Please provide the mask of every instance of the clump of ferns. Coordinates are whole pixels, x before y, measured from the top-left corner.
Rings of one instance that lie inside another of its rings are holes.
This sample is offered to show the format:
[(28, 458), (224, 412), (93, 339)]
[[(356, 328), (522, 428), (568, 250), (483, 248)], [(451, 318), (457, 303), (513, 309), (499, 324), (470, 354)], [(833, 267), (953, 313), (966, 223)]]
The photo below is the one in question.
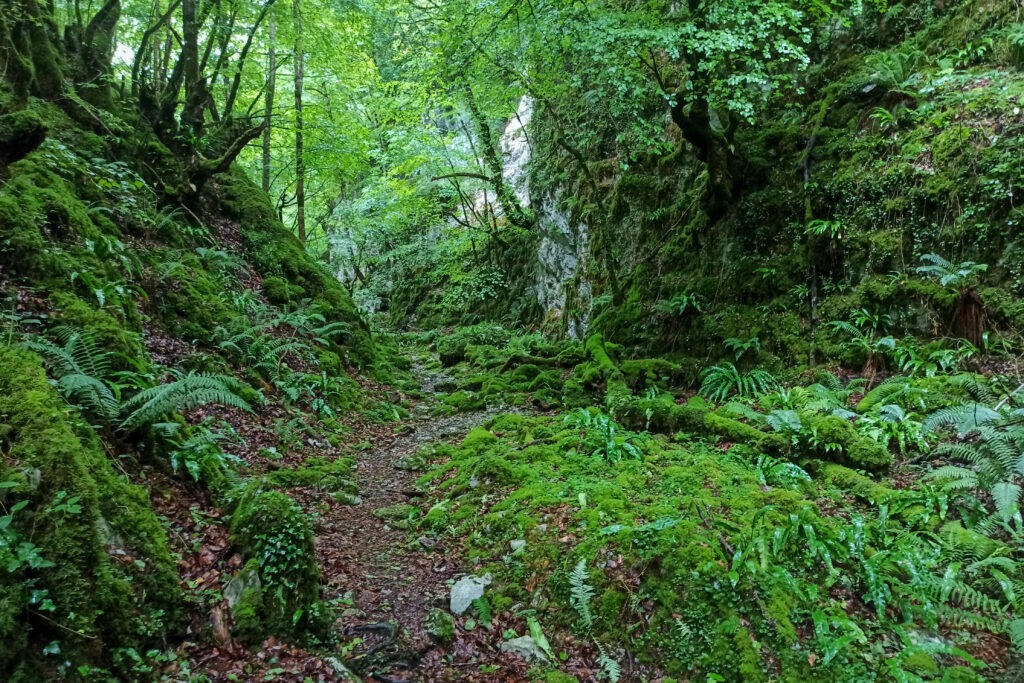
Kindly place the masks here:
[(990, 496), (996, 513), (1009, 520), (1020, 509), (1021, 483), (1024, 472), (1024, 409), (1001, 406), (997, 409), (977, 401), (939, 410), (924, 421), (925, 429), (934, 432), (955, 431), (954, 440), (940, 445), (933, 452), (934, 457), (951, 461), (929, 473), (928, 478), (943, 483), (950, 491), (975, 493)]
[(141, 433), (189, 410), (213, 404), (229, 407), (249, 412), (253, 410), (252, 401), (262, 401), (261, 396), (245, 383), (230, 375), (166, 370), (167, 382), (155, 383), (149, 372), (113, 371), (115, 354), (103, 348), (91, 334), (65, 327), (52, 330), (53, 340), (32, 335), (19, 345), (41, 356), (55, 387), (69, 403), (77, 407), (90, 423), (122, 438)]

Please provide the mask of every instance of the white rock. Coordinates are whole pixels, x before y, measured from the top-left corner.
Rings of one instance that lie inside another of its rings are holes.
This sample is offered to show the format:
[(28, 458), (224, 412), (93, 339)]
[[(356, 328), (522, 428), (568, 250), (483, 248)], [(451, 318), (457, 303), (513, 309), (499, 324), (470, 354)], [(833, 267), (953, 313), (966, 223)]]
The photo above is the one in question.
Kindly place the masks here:
[(547, 656), (538, 646), (531, 636), (526, 635), (501, 643), (499, 648), (503, 652), (507, 652), (518, 655), (528, 662), (538, 661), (547, 662)]
[(483, 596), (485, 588), (493, 581), (490, 573), (482, 577), (468, 576), (461, 579), (452, 586), (450, 598), (450, 611), (459, 616), (468, 610), (473, 601)]

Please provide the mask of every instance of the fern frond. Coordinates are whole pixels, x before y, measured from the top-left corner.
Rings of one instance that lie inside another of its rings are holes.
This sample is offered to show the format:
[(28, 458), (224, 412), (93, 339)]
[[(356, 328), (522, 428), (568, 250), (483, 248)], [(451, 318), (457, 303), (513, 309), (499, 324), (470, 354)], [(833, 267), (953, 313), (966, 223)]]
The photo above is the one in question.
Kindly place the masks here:
[(120, 424), (121, 431), (130, 432), (151, 424), (169, 414), (177, 413), (204, 405), (217, 404), (252, 412), (252, 406), (236, 394), (244, 384), (234, 378), (222, 375), (190, 373), (174, 381), (146, 389), (124, 403), (123, 412), (127, 414)]
[(58, 379), (56, 383), (58, 388), (68, 401), (77, 405), (105, 421), (115, 420), (119, 412), (119, 403), (110, 388), (100, 380), (84, 374), (67, 374)]
[(975, 402), (986, 404), (992, 404), (996, 402), (997, 397), (990, 387), (980, 381), (976, 376), (968, 374), (960, 374), (951, 378), (953, 382), (969, 394)]
[(858, 412), (866, 413), (876, 407), (889, 403), (894, 403), (896, 398), (906, 393), (909, 387), (909, 383), (907, 379), (903, 377), (895, 376), (884, 381), (866, 394), (857, 405)]
[(600, 641), (593, 639), (599, 653), (598, 660), (601, 670), (598, 677), (606, 679), (612, 683), (617, 683), (621, 677), (621, 666), (608, 652)]
[(1020, 485), (1014, 483), (1002, 481), (995, 484), (991, 490), (997, 513), (1006, 520), (1010, 519), (1020, 510), (1019, 506), (1022, 489)]
[(981, 403), (971, 402), (938, 410), (924, 420), (924, 428), (929, 431), (937, 431), (944, 428), (955, 427), (961, 436), (968, 434), (976, 430), (981, 426), (997, 422), (1001, 419), (1001, 414)]
[(570, 604), (574, 607), (579, 615), (581, 623), (586, 631), (590, 631), (593, 625), (593, 617), (590, 607), (590, 603), (594, 595), (594, 591), (590, 584), (586, 564), (586, 559), (581, 559), (569, 576), (569, 580), (571, 588)]

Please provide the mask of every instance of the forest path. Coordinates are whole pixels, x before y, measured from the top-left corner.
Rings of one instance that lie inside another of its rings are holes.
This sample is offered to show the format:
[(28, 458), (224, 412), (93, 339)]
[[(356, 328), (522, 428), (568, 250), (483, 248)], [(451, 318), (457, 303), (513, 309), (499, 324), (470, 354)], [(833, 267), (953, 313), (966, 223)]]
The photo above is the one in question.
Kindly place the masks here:
[[(521, 680), (522, 666), (497, 650), (501, 635), (456, 627), (455, 641), (445, 646), (429, 636), (424, 622), (433, 607), (448, 613), (451, 581), (467, 574), (467, 562), (441, 539), (415, 530), (411, 516), (422, 516), (429, 509), (415, 484), (422, 473), (398, 467), (427, 443), (458, 440), (497, 413), (499, 409), (447, 416), (431, 415), (435, 386), (452, 379), (444, 375), (428, 372), (414, 356), (414, 370), (429, 398), (416, 406), (411, 417), (399, 427), (405, 431), (389, 441), (379, 441), (357, 456), (354, 472), (362, 503), (356, 506), (339, 504), (326, 493), (307, 488), (295, 497), (308, 511), (317, 513), (316, 536), (317, 551), (325, 585), (325, 598), (334, 601), (341, 616), (336, 626), (347, 643), (359, 638), (346, 663), (368, 681), (384, 683), (471, 680), (485, 681)], [(504, 666), (494, 666), (493, 659), (503, 659)]]

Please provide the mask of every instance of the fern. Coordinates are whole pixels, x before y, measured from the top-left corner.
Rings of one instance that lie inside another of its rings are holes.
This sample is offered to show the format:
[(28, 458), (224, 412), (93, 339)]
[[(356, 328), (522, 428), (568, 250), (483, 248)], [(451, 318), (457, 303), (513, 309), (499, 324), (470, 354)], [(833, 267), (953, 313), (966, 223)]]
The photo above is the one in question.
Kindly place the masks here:
[(601, 671), (598, 676), (599, 679), (605, 679), (613, 683), (617, 683), (621, 677), (621, 665), (609, 654), (607, 650), (600, 641), (594, 639), (594, 643), (598, 650), (598, 661)]
[(921, 257), (923, 264), (916, 269), (919, 274), (936, 278), (943, 287), (950, 287), (957, 288), (965, 286), (974, 281), (980, 274), (988, 269), (987, 264), (980, 264), (970, 261), (965, 261), (958, 264), (954, 264), (946, 259), (934, 253), (929, 253)]
[(473, 600), (472, 604), (480, 622), (484, 625), (489, 628), (492, 621), (492, 611), (490, 603), (486, 596), (482, 596)]
[(153, 424), (165, 416), (208, 404), (218, 404), (252, 412), (252, 406), (237, 394), (245, 385), (237, 379), (223, 375), (190, 372), (171, 382), (146, 389), (125, 402), (122, 411), (125, 415), (119, 426), (122, 431), (131, 432)]
[(857, 405), (858, 412), (865, 413), (884, 405), (898, 405), (907, 409), (924, 409), (924, 392), (919, 388), (912, 385), (906, 377), (894, 376), (884, 381), (866, 394)]
[(924, 420), (924, 428), (929, 431), (936, 431), (946, 428), (955, 427), (961, 438), (983, 426), (997, 422), (1003, 417), (1000, 413), (981, 403), (971, 402), (938, 410)]
[(1014, 650), (1018, 653), (1024, 653), (1024, 618), (1013, 619), (1009, 626), (1008, 631)]
[(739, 371), (733, 363), (726, 362), (709, 368), (704, 373), (700, 394), (713, 401), (720, 402), (734, 393), (743, 398), (752, 397), (772, 390), (778, 386), (778, 380), (769, 372), (762, 369), (755, 369), (745, 372)]
[(68, 401), (105, 422), (115, 419), (119, 411), (119, 401), (114, 389), (104, 380), (111, 375), (112, 353), (100, 348), (94, 337), (65, 327), (54, 329), (60, 345), (43, 338), (28, 339), (20, 345), (42, 356), (47, 367), (55, 379), (54, 384)]
[(581, 559), (569, 576), (571, 591), (570, 603), (576, 610), (579, 615), (581, 623), (586, 631), (590, 631), (593, 625), (593, 617), (590, 607), (590, 603), (594, 595), (594, 591), (590, 584), (586, 564), (586, 559)]

